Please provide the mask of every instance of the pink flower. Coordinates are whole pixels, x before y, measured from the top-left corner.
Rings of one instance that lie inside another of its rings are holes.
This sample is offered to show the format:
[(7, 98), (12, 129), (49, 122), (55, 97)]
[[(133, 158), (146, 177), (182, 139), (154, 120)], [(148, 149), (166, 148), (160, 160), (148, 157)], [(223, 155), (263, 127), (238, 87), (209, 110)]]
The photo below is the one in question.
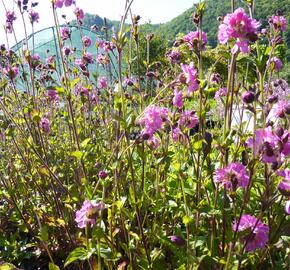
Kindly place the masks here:
[(185, 80), (185, 82), (188, 86), (187, 94), (189, 95), (195, 91), (199, 88), (199, 82), (197, 78), (197, 71), (194, 67), (194, 63), (192, 61), (189, 65), (183, 64), (181, 64), (181, 67), (183, 72), (182, 76), (184, 76)]
[(76, 16), (78, 18), (76, 19), (80, 21), (84, 19), (85, 16), (83, 10), (77, 7), (76, 8), (74, 11), (74, 12)]
[[(198, 48), (199, 38), (199, 33), (198, 31), (190, 32), (186, 35), (183, 38), (184, 42), (186, 42), (190, 49)], [(205, 45), (207, 44), (207, 40), (206, 33), (204, 32), (202, 32), (202, 49), (205, 50)]]
[(250, 41), (254, 41), (257, 37), (257, 31), (261, 24), (257, 21), (255, 19), (251, 19), (245, 12), (243, 8), (238, 8), (231, 14), (227, 14), (224, 18), (223, 23), (219, 26), (218, 37), (220, 43), (225, 44), (231, 39), (235, 39), (236, 43), (232, 49), (233, 54), (239, 50), (244, 53), (246, 53), (250, 50), (248, 45)]
[(62, 40), (66, 40), (70, 38), (71, 32), (70, 34), (70, 29), (67, 27), (63, 27), (61, 30), (61, 36)]
[(82, 38), (82, 42), (85, 48), (86, 47), (90, 47), (92, 43), (92, 40), (89, 38), (91, 37), (85, 36)]
[(99, 54), (97, 54), (96, 58), (96, 62), (101, 64), (105, 66), (108, 66), (110, 62), (110, 61), (107, 55)]
[(139, 122), (144, 128), (142, 132), (142, 134), (148, 134), (150, 139), (152, 137), (154, 133), (163, 127), (163, 122), (167, 121), (168, 115), (168, 109), (166, 108), (161, 108), (154, 105), (151, 105), (145, 109), (144, 114), (142, 118), (140, 118)]
[(167, 54), (167, 56), (170, 62), (173, 64), (179, 63), (181, 59), (181, 53), (177, 51), (170, 50)]
[(284, 16), (278, 16), (274, 15), (270, 17), (269, 22), (270, 25), (274, 27), (273, 28), (277, 30), (281, 30), (282, 32), (286, 31), (286, 20)]
[(62, 8), (64, 3), (64, 0), (55, 0), (54, 5), (55, 3), (56, 8)]
[(48, 98), (51, 102), (57, 102), (59, 101), (59, 97), (57, 91), (52, 89), (48, 89), (50, 90), (47, 90), (46, 94)]
[(85, 64), (92, 64), (93, 62), (93, 57), (92, 53), (88, 52), (84, 52), (82, 59)]
[(232, 163), (225, 167), (226, 168), (221, 168), (217, 169), (214, 177), (214, 181), (217, 183), (222, 183), (226, 189), (234, 190), (238, 187), (241, 187), (246, 188), (248, 184), (249, 180), (249, 176), (245, 166), (240, 163)]
[(267, 61), (268, 68), (269, 66), (271, 70), (274, 70), (278, 72), (279, 71), (282, 69), (282, 61), (277, 57), (273, 57)]
[(98, 203), (90, 201), (91, 200), (85, 200), (80, 210), (76, 211), (76, 216), (75, 220), (78, 224), (78, 227), (81, 228), (86, 228), (87, 225), (91, 227), (95, 226), (96, 220), (99, 216), (99, 211), (103, 210), (105, 208), (105, 204), (101, 202)]
[(183, 144), (185, 144), (185, 143), (187, 140), (187, 138), (185, 134), (181, 131), (179, 127), (175, 127), (177, 128), (173, 129), (172, 133), (172, 137), (173, 141), (178, 142), (178, 141)]
[(172, 101), (173, 105), (177, 107), (178, 108), (182, 108), (183, 106), (183, 92), (178, 90), (176, 87), (174, 90), (174, 96)]
[(158, 137), (154, 136), (152, 136), (147, 142), (150, 147), (154, 149), (156, 149), (160, 146), (161, 142), (161, 141)]
[(66, 7), (68, 7), (72, 5), (73, 1), (74, 0), (64, 0), (64, 3)]
[(193, 128), (199, 123), (198, 118), (196, 115), (195, 111), (184, 111), (181, 116), (179, 120), (178, 121), (178, 126), (181, 128), (186, 128), (191, 129)]
[(55, 63), (55, 57), (53, 56), (48, 56), (45, 60), (46, 64), (49, 65), (54, 65)]
[(124, 84), (128, 86), (133, 86), (134, 84), (134, 78), (130, 77), (132, 78), (130, 78), (126, 76), (124, 79)]
[(36, 21), (37, 23), (39, 22), (39, 18), (40, 18), (38, 13), (35, 11), (31, 9), (30, 9), (28, 13), (29, 15), (30, 21), (33, 25)]
[(254, 147), (254, 156), (256, 156), (259, 152), (262, 156), (262, 161), (265, 163), (272, 163), (276, 162), (281, 163), (284, 157), (290, 155), (290, 148), (289, 135), (287, 131), (283, 131), (282, 135), (277, 135), (273, 132), (271, 126), (264, 129), (260, 129), (256, 130), (255, 141), (251, 138), (246, 141), (247, 147)]
[(100, 77), (98, 81), (98, 87), (103, 89), (107, 88), (107, 81), (106, 77), (102, 76), (104, 77)]
[(50, 132), (50, 122), (48, 118), (44, 117), (42, 117), (39, 124), (41, 129), (42, 129), (43, 132), (48, 133)]
[(7, 10), (6, 13), (6, 22), (8, 22), (12, 24), (17, 18), (14, 11), (11, 11)]
[(272, 110), (274, 116), (278, 118), (285, 118), (286, 114), (290, 114), (290, 104), (289, 102), (284, 100), (280, 100), (280, 101), (273, 105)]
[(215, 93), (215, 97), (214, 97), (216, 100), (221, 99), (222, 96), (227, 96), (227, 89), (225, 88), (221, 88)]
[(17, 66), (12, 66), (14, 67), (8, 66), (3, 68), (3, 73), (7, 76), (12, 80), (16, 78), (16, 77), (19, 73), (19, 70)]
[(250, 215), (244, 214), (241, 217), (239, 224), (238, 225), (238, 220), (235, 220), (233, 226), (233, 230), (236, 231), (243, 232), (247, 232), (245, 236), (242, 237), (241, 240), (246, 246), (246, 251), (253, 251), (260, 248), (264, 248), (268, 241), (269, 233), (269, 227), (256, 218)]
[(62, 49), (63, 54), (66, 56), (68, 56), (72, 54), (72, 49), (71, 51), (70, 47), (66, 46), (65, 45)]
[(109, 52), (114, 50), (115, 49), (115, 45), (112, 42), (108, 41), (98, 40), (96, 41), (96, 45), (97, 49), (99, 47), (105, 51), (105, 52)]
[(284, 178), (279, 182), (278, 186), (278, 190), (280, 191), (282, 195), (290, 197), (290, 169), (286, 169), (284, 170), (280, 170), (276, 173)]

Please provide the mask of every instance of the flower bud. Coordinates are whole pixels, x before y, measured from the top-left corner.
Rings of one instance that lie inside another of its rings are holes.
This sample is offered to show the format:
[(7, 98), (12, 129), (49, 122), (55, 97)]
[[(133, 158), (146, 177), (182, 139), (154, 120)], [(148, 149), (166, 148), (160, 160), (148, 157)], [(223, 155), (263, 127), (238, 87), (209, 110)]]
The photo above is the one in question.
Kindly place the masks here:
[(100, 179), (105, 179), (107, 177), (107, 173), (105, 171), (101, 170), (98, 175)]
[(242, 94), (242, 99), (244, 103), (248, 104), (253, 102), (255, 98), (255, 94), (254, 93), (250, 91), (247, 91)]

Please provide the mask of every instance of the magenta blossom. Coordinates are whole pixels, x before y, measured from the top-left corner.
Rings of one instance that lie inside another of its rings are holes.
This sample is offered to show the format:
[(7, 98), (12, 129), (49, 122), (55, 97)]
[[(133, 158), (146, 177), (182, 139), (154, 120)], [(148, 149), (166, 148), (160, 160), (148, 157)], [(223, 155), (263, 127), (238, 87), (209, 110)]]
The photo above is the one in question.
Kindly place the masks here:
[[(199, 40), (199, 32), (197, 31), (193, 31), (191, 32), (190, 32), (186, 35), (183, 38), (184, 42), (188, 45), (190, 49), (198, 48)], [(207, 40), (206, 33), (204, 32), (202, 32), (202, 50), (205, 50), (205, 45), (207, 44)]]
[(39, 123), (41, 130), (45, 133), (49, 133), (50, 131), (50, 122), (48, 118), (44, 117), (42, 117)]
[(61, 30), (61, 36), (62, 40), (66, 40), (70, 38), (71, 33), (69, 28), (67, 27), (63, 27)]
[(285, 118), (286, 114), (290, 114), (290, 102), (284, 100), (280, 100), (280, 101), (273, 105), (272, 110), (272, 114), (273, 112), (274, 117), (279, 118)]
[(281, 30), (282, 32), (286, 31), (286, 20), (284, 16), (278, 16), (274, 15), (270, 17), (269, 22), (270, 25), (274, 27), (273, 28), (277, 30)]
[(238, 187), (241, 187), (246, 188), (248, 184), (249, 180), (249, 176), (245, 166), (240, 163), (236, 162), (237, 163), (232, 163), (225, 167), (226, 168), (221, 168), (217, 169), (214, 177), (214, 181), (217, 183), (221, 183), (227, 189), (234, 190)]
[(198, 118), (196, 115), (195, 111), (184, 111), (181, 115), (179, 120), (178, 121), (178, 125), (181, 129), (186, 128), (191, 129), (193, 128), (199, 123)]
[(253, 141), (253, 138), (249, 138), (246, 142), (247, 146), (254, 148), (254, 155), (255, 157), (258, 153), (261, 154), (262, 160), (265, 163), (272, 163), (277, 162), (280, 164), (284, 157), (290, 155), (290, 149), (289, 134), (287, 131), (283, 131), (281, 135), (277, 135), (273, 132), (270, 126), (264, 129), (260, 129), (256, 130), (255, 137), (255, 141)]
[(71, 6), (73, 2), (73, 0), (55, 0), (55, 6), (58, 8), (62, 8), (64, 4), (67, 8), (68, 7)]
[(181, 53), (177, 51), (170, 50), (167, 54), (167, 56), (170, 62), (173, 64), (179, 63), (181, 59)]
[(16, 78), (16, 77), (19, 73), (19, 70), (17, 66), (12, 66), (14, 67), (8, 66), (3, 68), (3, 73), (7, 76), (12, 80)]
[(267, 61), (267, 65), (271, 68), (270, 69), (275, 71), (278, 72), (282, 69), (282, 61), (277, 57), (273, 57)]
[(100, 77), (98, 81), (98, 87), (103, 89), (107, 88), (107, 81), (106, 77), (102, 76), (104, 77)]
[(109, 41), (97, 40), (96, 43), (96, 47), (99, 48), (103, 49), (105, 52), (109, 52), (114, 50), (115, 49), (115, 45), (111, 42)]
[(92, 41), (90, 37), (86, 36), (85, 35), (82, 39), (82, 44), (83, 42), (84, 47), (90, 47), (92, 43)]
[(261, 24), (257, 21), (255, 19), (251, 19), (245, 12), (243, 8), (238, 8), (231, 14), (227, 14), (224, 18), (223, 23), (219, 26), (218, 37), (220, 43), (225, 44), (233, 38), (236, 42), (232, 50), (233, 55), (239, 50), (244, 53), (247, 53), (249, 50), (249, 42), (256, 40), (257, 36), (257, 31)]
[(6, 22), (13, 23), (13, 20), (14, 22), (17, 18), (14, 11), (11, 11), (7, 10), (6, 13)]
[(199, 81), (197, 78), (197, 71), (194, 66), (194, 64), (192, 61), (189, 65), (183, 64), (181, 64), (181, 66), (183, 73), (181, 77), (182, 82), (183, 82), (183, 78), (185, 79), (185, 83), (188, 85), (187, 94), (189, 95), (191, 94), (199, 88)]
[(105, 204), (102, 202), (97, 203), (89, 200), (85, 200), (80, 210), (76, 211), (76, 216), (75, 220), (78, 224), (78, 227), (81, 228), (86, 228), (87, 225), (91, 227), (95, 226), (96, 220), (99, 216), (99, 211), (103, 210), (105, 208)]
[(284, 178), (279, 182), (278, 188), (282, 195), (290, 197), (290, 169), (284, 169), (286, 170), (280, 170), (276, 173)]
[(38, 13), (35, 11), (31, 9), (30, 9), (28, 13), (29, 15), (30, 22), (33, 24), (36, 22), (38, 23), (40, 18)]
[(268, 241), (269, 233), (269, 227), (256, 218), (250, 215), (244, 214), (241, 217), (240, 222), (237, 220), (234, 221), (233, 228), (234, 231), (243, 232), (247, 232), (247, 234), (241, 238), (242, 241), (245, 245), (246, 251), (253, 251), (257, 249), (264, 248), (266, 245)]
[(221, 88), (217, 91), (216, 91), (214, 99), (215, 98), (217, 100), (222, 98), (220, 97), (227, 96), (227, 89), (225, 88)]
[(139, 122), (144, 128), (142, 132), (142, 134), (148, 134), (150, 139), (152, 137), (154, 133), (163, 127), (163, 123), (167, 121), (168, 115), (168, 109), (166, 108), (161, 108), (154, 105), (151, 105), (145, 109), (144, 114), (142, 118), (140, 118)]
[(52, 89), (48, 89), (50, 90), (47, 90), (46, 94), (49, 100), (49, 101), (53, 102), (57, 102), (59, 101), (59, 97), (57, 91)]
[(60, 8), (62, 8), (64, 3), (64, 0), (55, 0), (54, 5), (55, 3), (55, 7)]
[(160, 146), (161, 142), (161, 140), (156, 136), (152, 136), (151, 139), (150, 137), (148, 141), (147, 139), (147, 143), (151, 148), (156, 149)]
[(174, 106), (178, 108), (182, 108), (183, 106), (183, 92), (178, 90), (176, 87), (174, 90), (174, 96), (172, 102)]
[(66, 56), (68, 56), (72, 54), (72, 49), (71, 51), (70, 47), (66, 46), (65, 45), (62, 49), (63, 54)]
[(84, 11), (80, 8), (76, 7), (75, 11), (74, 9), (74, 13), (76, 16), (78, 21), (79, 20), (80, 21), (84, 19), (85, 15), (84, 16)]
[(92, 53), (88, 52), (84, 52), (83, 57), (82, 56), (83, 63), (88, 64), (92, 64), (93, 62), (93, 57)]
[(124, 84), (128, 86), (133, 86), (134, 84), (134, 78), (133, 77), (129, 78), (127, 75), (124, 79)]

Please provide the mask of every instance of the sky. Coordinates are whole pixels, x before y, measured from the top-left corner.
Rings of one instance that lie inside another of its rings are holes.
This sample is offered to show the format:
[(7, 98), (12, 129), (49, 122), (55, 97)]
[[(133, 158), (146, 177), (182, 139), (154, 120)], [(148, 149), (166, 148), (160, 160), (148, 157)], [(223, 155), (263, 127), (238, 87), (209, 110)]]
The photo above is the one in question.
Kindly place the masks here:
[[(194, 4), (195, 0), (134, 0), (132, 7), (132, 13), (141, 16), (141, 24), (150, 21), (153, 23), (164, 23), (179, 15)], [(82, 8), (85, 12), (98, 15), (113, 20), (119, 20), (124, 11), (126, 0), (77, 0), (76, 3), (78, 7)], [(32, 2), (38, 2), (39, 4), (34, 8), (40, 15), (39, 23), (35, 23), (35, 31), (54, 25), (51, 7), (51, 0), (35, 0)], [(6, 44), (6, 38), (3, 26), (5, 23), (5, 10), (3, 2), (7, 8), (5, 9), (18, 11), (17, 5), (15, 4), (16, 0), (0, 0), (0, 44)], [(24, 34), (23, 25), (19, 19), (20, 15), (17, 11), (18, 20), (14, 23), (14, 27), (18, 41), (24, 38)], [(74, 19), (73, 7), (58, 9), (59, 18), (62, 14), (66, 14), (68, 20)], [(10, 34), (8, 39), (10, 46), (15, 44), (15, 40), (11, 34)], [(29, 22), (27, 23), (28, 33), (31, 33), (31, 26)], [(63, 23), (64, 21), (59, 20)]]

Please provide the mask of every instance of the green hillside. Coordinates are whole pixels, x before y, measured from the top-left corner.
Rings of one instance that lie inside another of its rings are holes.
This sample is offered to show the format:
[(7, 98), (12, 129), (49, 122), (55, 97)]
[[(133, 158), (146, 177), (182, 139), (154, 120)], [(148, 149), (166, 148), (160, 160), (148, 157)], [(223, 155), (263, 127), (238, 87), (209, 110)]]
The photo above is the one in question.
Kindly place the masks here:
[[(209, 44), (214, 47), (217, 43), (217, 31), (219, 23), (217, 19), (219, 16), (223, 16), (231, 11), (231, 1), (227, 0), (207, 0), (206, 5), (205, 14), (203, 20), (203, 30), (207, 33)], [(262, 22), (263, 27), (267, 25), (268, 22), (268, 18), (271, 14), (275, 14), (277, 10), (281, 10), (287, 18), (288, 24), (287, 32), (285, 34), (285, 38), (289, 48), (290, 42), (290, 29), (289, 25), (290, 19), (290, 0), (256, 0), (255, 3), (255, 12), (254, 16)], [(172, 42), (178, 33), (186, 33), (190, 31), (194, 30), (195, 27), (192, 21), (192, 16), (196, 8), (192, 7), (180, 15), (169, 22), (161, 25), (157, 31), (157, 33), (165, 37), (170, 42)], [(245, 7), (244, 1), (236, 1), (236, 7), (241, 6)]]

